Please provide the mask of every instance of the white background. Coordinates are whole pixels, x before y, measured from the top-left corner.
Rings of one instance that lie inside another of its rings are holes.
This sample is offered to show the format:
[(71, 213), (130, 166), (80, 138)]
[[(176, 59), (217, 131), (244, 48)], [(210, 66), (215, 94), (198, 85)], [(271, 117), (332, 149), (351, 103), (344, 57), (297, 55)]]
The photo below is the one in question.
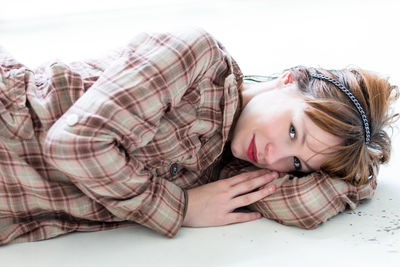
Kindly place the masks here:
[[(307, 0), (300, 1), (280, 0), (219, 1), (215, 0), (189, 1), (180, 0), (170, 1), (155, 0), (139, 1), (128, 0), (96, 1), (73, 0), (63, 1), (38, 0), (34, 1), (13, 0), (3, 2), (0, 11), (0, 44), (12, 53), (19, 60), (31, 68), (56, 58), (67, 62), (96, 56), (126, 43), (136, 34), (142, 31), (166, 31), (193, 26), (205, 28), (220, 40), (237, 61), (245, 74), (270, 74), (295, 65), (319, 66), (327, 68), (339, 68), (355, 66), (377, 71), (386, 76), (390, 76), (393, 83), (400, 84), (399, 1), (371, 0), (362, 1), (348, 0), (327, 1)], [(399, 133), (395, 129), (392, 160), (389, 165), (382, 168), (375, 197), (372, 201), (366, 201), (354, 211), (346, 211), (311, 231), (285, 226), (263, 219), (250, 223), (211, 228), (182, 228), (174, 239), (167, 239), (141, 226), (137, 226), (104, 232), (72, 234), (45, 241), (11, 245), (0, 247), (1, 266), (20, 266), (206, 266), (400, 266), (400, 184)]]

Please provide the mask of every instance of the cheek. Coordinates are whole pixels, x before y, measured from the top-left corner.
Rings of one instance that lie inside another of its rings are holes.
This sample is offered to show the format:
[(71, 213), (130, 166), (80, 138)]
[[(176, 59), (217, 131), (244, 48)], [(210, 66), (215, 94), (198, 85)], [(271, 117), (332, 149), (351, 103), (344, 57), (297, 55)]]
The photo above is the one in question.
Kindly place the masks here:
[(282, 137), (286, 136), (286, 128), (285, 123), (286, 125), (285, 119), (280, 116), (276, 114), (275, 114), (268, 117), (260, 118), (258, 121), (259, 130), (263, 132), (265, 136), (265, 137), (277, 139), (277, 138), (281, 139)]
[(292, 168), (289, 167), (289, 163), (287, 162), (279, 161), (281, 162), (276, 162), (270, 165), (264, 166), (259, 165), (261, 166), (256, 165), (256, 166), (261, 168), (265, 168), (279, 172), (285, 173), (288, 172), (292, 171)]

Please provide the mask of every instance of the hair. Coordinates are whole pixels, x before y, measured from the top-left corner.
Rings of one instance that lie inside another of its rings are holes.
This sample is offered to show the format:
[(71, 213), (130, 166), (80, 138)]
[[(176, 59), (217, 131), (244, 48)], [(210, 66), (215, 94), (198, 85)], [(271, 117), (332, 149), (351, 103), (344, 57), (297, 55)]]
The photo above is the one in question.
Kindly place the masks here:
[[(321, 171), (334, 178), (342, 179), (355, 185), (363, 185), (378, 174), (380, 165), (389, 161), (391, 150), (391, 140), (387, 132), (387, 128), (392, 128), (393, 123), (398, 119), (399, 114), (392, 111), (391, 104), (400, 96), (398, 87), (390, 84), (388, 78), (384, 78), (374, 72), (352, 68), (337, 70), (328, 70), (320, 68), (309, 68), (302, 66), (298, 66), (288, 69), (293, 75), (299, 89), (306, 99), (307, 107), (305, 113), (319, 128), (344, 140), (341, 144), (330, 147), (327, 153), (331, 156), (321, 166)], [(370, 142), (366, 146), (364, 124), (359, 112), (349, 97), (333, 84), (327, 81), (310, 77), (310, 73), (318, 73), (334, 79), (344, 85), (356, 97), (366, 114), (370, 128)]]

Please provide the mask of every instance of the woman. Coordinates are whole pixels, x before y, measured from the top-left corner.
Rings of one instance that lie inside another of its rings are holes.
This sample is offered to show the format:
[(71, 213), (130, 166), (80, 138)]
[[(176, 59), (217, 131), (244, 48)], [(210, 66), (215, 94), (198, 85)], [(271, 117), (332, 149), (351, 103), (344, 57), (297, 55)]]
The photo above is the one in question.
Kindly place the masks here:
[[(174, 236), (181, 226), (210, 226), (250, 221), (260, 217), (260, 212), (233, 212), (238, 208), (258, 203), (268, 196), (279, 196), (276, 185), (269, 183), (279, 176), (277, 172), (304, 172), (325, 171), (328, 175), (346, 180), (348, 184), (363, 184), (376, 177), (378, 165), (388, 160), (390, 152), (390, 140), (382, 129), (392, 117), (388, 112), (392, 93), (398, 89), (372, 73), (354, 70), (328, 71), (299, 67), (288, 70), (276, 79), (261, 83), (244, 82), (241, 71), (224, 47), (209, 34), (200, 29), (188, 32), (172, 34), (140, 34), (127, 46), (103, 59), (65, 64), (57, 62), (32, 71), (4, 55), (1, 61), (2, 93), (1, 133), (0, 234), (1, 244), (45, 239), (73, 231), (93, 231), (113, 228), (136, 222), (170, 237)], [(359, 113), (360, 109), (327, 77), (334, 77), (350, 90), (367, 116), (367, 123)], [(249, 163), (262, 169), (238, 174), (242, 170), (229, 164), (236, 160)], [(224, 174), (220, 170), (231, 168), (236, 174), (220, 181)], [(321, 73), (327, 76), (311, 76)]]

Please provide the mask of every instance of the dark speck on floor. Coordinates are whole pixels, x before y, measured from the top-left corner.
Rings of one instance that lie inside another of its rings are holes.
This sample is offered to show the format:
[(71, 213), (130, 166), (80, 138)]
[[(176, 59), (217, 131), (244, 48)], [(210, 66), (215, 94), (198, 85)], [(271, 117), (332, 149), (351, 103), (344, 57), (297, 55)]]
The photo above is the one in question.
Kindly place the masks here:
[(370, 212), (367, 210), (365, 211), (349, 210), (346, 212), (347, 216), (355, 216), (347, 226), (359, 228), (357, 227), (366, 222), (374, 228), (370, 229), (366, 228), (365, 231), (360, 232), (356, 233), (352, 233), (352, 240), (357, 242), (357, 240), (362, 243), (367, 242), (371, 245), (381, 247), (385, 244), (388, 248), (384, 250), (388, 253), (400, 253), (400, 250), (398, 250), (400, 238), (396, 237), (400, 235), (400, 214), (397, 209), (393, 209), (381, 209), (380, 212), (375, 210), (375, 211)]

